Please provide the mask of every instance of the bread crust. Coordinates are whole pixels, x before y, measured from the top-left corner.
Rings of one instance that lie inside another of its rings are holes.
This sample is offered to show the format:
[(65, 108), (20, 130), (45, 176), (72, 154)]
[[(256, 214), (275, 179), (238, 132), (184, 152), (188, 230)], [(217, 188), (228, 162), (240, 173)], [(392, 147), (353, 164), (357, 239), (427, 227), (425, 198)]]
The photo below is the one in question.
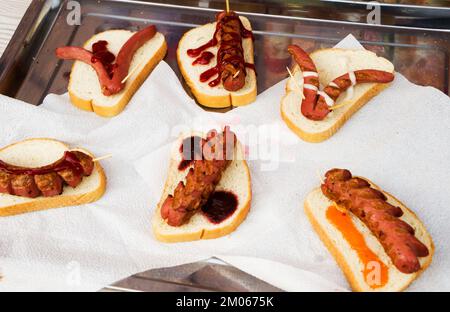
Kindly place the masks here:
[[(178, 65), (183, 77), (197, 101), (197, 102), (203, 106), (211, 108), (224, 108), (232, 106), (243, 106), (251, 103), (255, 101), (257, 94), (257, 88), (255, 82), (255, 88), (253, 88), (248, 92), (244, 94), (239, 95), (234, 92), (230, 92), (225, 95), (217, 95), (215, 96), (203, 93), (196, 88), (196, 84), (193, 79), (198, 79), (197, 77), (192, 79), (185, 68), (181, 59), (181, 54), (180, 45), (179, 43), (177, 50), (177, 59)], [(250, 46), (252, 59), (251, 62), (254, 62), (254, 48), (253, 43)], [(185, 40), (187, 35), (191, 30), (189, 30), (180, 38), (180, 43)]]
[[(358, 292), (362, 292), (366, 291), (363, 286), (358, 283), (358, 280), (355, 275), (361, 273), (351, 267), (344, 257), (340, 248), (334, 244), (332, 239), (322, 227), (319, 222), (312, 213), (313, 208), (305, 199), (304, 206), (304, 210), (313, 228), (316, 232), (321, 240), (332, 255), (343, 272), (352, 290)], [(418, 272), (414, 273), (414, 278), (407, 283), (397, 288), (396, 291), (402, 291), (404, 290), (428, 268), (432, 261), (435, 247), (431, 236), (426, 230), (426, 236), (430, 239), (429, 254), (426, 262), (421, 265), (421, 268)], [(401, 205), (401, 208), (406, 210), (413, 215), (416, 219), (420, 221), (416, 214), (408, 208), (408, 207), (395, 197), (380, 188), (375, 184), (366, 178), (360, 177), (370, 183), (371, 186), (381, 191), (389, 197), (391, 197)], [(393, 264), (389, 264), (390, 267), (394, 267), (396, 269)]]
[[(106, 176), (102, 167), (97, 161), (94, 168), (98, 172), (100, 179), (100, 183), (97, 188), (87, 193), (72, 195), (64, 195), (64, 194), (52, 197), (45, 197), (41, 196), (33, 199), (29, 202), (22, 203), (9, 206), (0, 207), (0, 217), (9, 216), (41, 210), (46, 210), (54, 208), (58, 208), (68, 206), (73, 206), (85, 204), (93, 202), (102, 197), (106, 189)], [(64, 142), (49, 138), (32, 138), (11, 144), (0, 149), (2, 151), (11, 147), (17, 145), (30, 141), (52, 141), (60, 144), (69, 150), (69, 148)], [(92, 156), (92, 155), (89, 151), (83, 150), (85, 152)]]
[[(167, 51), (167, 42), (164, 40), (163, 44), (146, 64), (133, 81), (124, 90), (120, 100), (113, 106), (102, 106), (95, 103), (93, 99), (87, 100), (77, 96), (76, 92), (72, 91), (70, 81), (69, 84), (68, 92), (72, 104), (82, 110), (94, 112), (98, 115), (104, 117), (113, 117), (122, 112), (132, 97), (159, 62), (164, 58)], [(72, 77), (73, 70), (72, 69), (71, 76)], [(75, 62), (72, 67), (75, 65)]]

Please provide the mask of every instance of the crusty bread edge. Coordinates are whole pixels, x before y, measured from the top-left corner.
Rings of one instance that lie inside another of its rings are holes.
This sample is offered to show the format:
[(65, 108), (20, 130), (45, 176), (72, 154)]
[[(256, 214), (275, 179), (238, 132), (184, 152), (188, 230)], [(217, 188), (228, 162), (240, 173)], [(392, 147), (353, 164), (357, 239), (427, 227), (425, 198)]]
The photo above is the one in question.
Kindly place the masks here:
[[(356, 273), (346, 261), (339, 248), (335, 245), (333, 243), (331, 239), (327, 234), (325, 230), (321, 227), (319, 223), (314, 217), (311, 211), (312, 209), (305, 199), (304, 206), (304, 210), (313, 228), (316, 232), (321, 240), (332, 255), (340, 268), (341, 268), (353, 291), (360, 292), (365, 291), (363, 287), (358, 283), (355, 275)], [(414, 278), (408, 283), (397, 290), (398, 291), (403, 291), (428, 268), (432, 261), (435, 247), (431, 236), (425, 228), (426, 233), (430, 240), (431, 244), (429, 252), (429, 260), (422, 265), (420, 270), (416, 272)], [(400, 203), (401, 206), (418, 219), (417, 215), (404, 204), (394, 196), (387, 192), (379, 188), (376, 184), (365, 178), (362, 178), (367, 181), (373, 186)]]
[[(10, 216), (20, 214), (36, 211), (69, 206), (75, 206), (90, 203), (95, 201), (102, 197), (106, 189), (106, 176), (102, 167), (97, 161), (94, 168), (99, 172), (100, 184), (98, 188), (88, 193), (76, 195), (60, 195), (53, 197), (39, 197), (30, 202), (10, 206), (2, 207), (0, 210), (0, 217)], [(0, 149), (0, 151), (10, 147), (16, 145), (29, 141), (40, 140), (47, 140), (56, 142), (64, 145), (69, 148), (64, 142), (49, 138), (32, 138), (11, 144)], [(84, 150), (91, 155), (88, 151)]]
[[(345, 123), (348, 119), (375, 96), (385, 89), (390, 86), (390, 83), (380, 84), (375, 85), (369, 90), (357, 101), (349, 105), (349, 106), (345, 112), (340, 118), (336, 120), (333, 126), (321, 132), (316, 133), (312, 133), (305, 131), (300, 127), (291, 121), (291, 120), (283, 110), (283, 100), (287, 97), (288, 93), (293, 91), (287, 91), (286, 87), (286, 94), (282, 97), (280, 108), (281, 116), (284, 121), (291, 130), (298, 136), (305, 141), (312, 143), (319, 143), (326, 140), (335, 134)], [(300, 101), (298, 109), (300, 110)]]
[[(254, 88), (249, 92), (241, 95), (236, 95), (230, 92), (228, 95), (216, 96), (205, 94), (195, 88), (195, 84), (191, 78), (187, 73), (184, 67), (180, 57), (180, 45), (178, 45), (177, 50), (177, 60), (180, 71), (191, 91), (197, 100), (199, 104), (206, 107), (213, 108), (224, 108), (232, 106), (243, 106), (251, 103), (255, 101), (257, 94), (257, 85), (256, 83)], [(252, 43), (251, 48), (251, 55), (255, 56), (254, 55), (254, 47)], [(184, 38), (189, 31), (189, 30), (181, 37), (180, 42), (186, 38)]]
[[(153, 231), (155, 238), (159, 241), (166, 243), (186, 242), (204, 239), (213, 239), (230, 234), (237, 229), (237, 228), (246, 218), (250, 209), (252, 197), (251, 178), (249, 167), (246, 161), (242, 160), (247, 171), (248, 181), (247, 180), (249, 198), (242, 209), (240, 209), (239, 213), (230, 217), (233, 218), (233, 222), (224, 227), (220, 227), (213, 229), (204, 229), (196, 232), (184, 234), (162, 234), (158, 231), (158, 227), (153, 225)], [(155, 210), (153, 218), (160, 218), (160, 210), (165, 198), (161, 198)], [(169, 180), (166, 179), (163, 191), (163, 195), (167, 193), (166, 191), (169, 186)], [(172, 159), (168, 169), (175, 167), (172, 162), (176, 161)]]
[(113, 117), (122, 112), (132, 97), (160, 61), (164, 58), (167, 51), (167, 43), (165, 39), (162, 45), (139, 73), (137, 77), (133, 80), (131, 84), (125, 88), (124, 92), (117, 104), (113, 106), (103, 106), (95, 105), (93, 99), (88, 100), (78, 97), (70, 88), (70, 82), (68, 90), (70, 99), (73, 105), (85, 111), (93, 111), (98, 115), (104, 117)]

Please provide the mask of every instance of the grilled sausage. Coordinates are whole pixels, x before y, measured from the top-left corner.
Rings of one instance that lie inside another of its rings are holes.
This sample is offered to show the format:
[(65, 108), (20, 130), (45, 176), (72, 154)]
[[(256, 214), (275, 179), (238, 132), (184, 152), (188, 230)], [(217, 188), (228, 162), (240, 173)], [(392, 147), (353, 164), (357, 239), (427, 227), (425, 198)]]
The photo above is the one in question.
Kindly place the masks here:
[(230, 11), (219, 14), (217, 23), (220, 25), (220, 30), (219, 34), (220, 38), (220, 47), (217, 56), (217, 61), (220, 65), (221, 77), (224, 88), (229, 91), (236, 91), (244, 87), (245, 83), (246, 71), (244, 57), (244, 52), (242, 44), (242, 36), (243, 26), (239, 17), (235, 12)]
[(57, 172), (57, 173), (64, 181), (66, 183), (70, 186), (74, 188), (78, 186), (82, 181), (82, 177), (83, 177), (82, 173), (70, 168), (66, 169), (65, 169), (58, 171)]
[(94, 163), (92, 157), (80, 151), (66, 151), (64, 156), (52, 164), (37, 168), (28, 168), (11, 165), (0, 160), (0, 193), (34, 198), (40, 195), (47, 196), (55, 196), (61, 194), (63, 190), (63, 182), (72, 187), (76, 187), (82, 182), (83, 176), (88, 176), (92, 174), (94, 167)]
[(12, 194), (23, 197), (34, 198), (38, 197), (40, 194), (40, 192), (34, 180), (33, 176), (25, 174), (21, 174), (19, 175), (13, 175), (11, 179), (11, 182)]
[(417, 272), (420, 268), (418, 257), (426, 257), (429, 253), (428, 248), (414, 236), (414, 229), (408, 224), (399, 218), (403, 213), (402, 209), (389, 204), (386, 200), (386, 196), (381, 192), (370, 187), (368, 182), (360, 178), (353, 178), (350, 171), (342, 169), (334, 169), (326, 172), (326, 180), (321, 186), (323, 194), (331, 200), (344, 207), (354, 214), (369, 228), (373, 235), (375, 235), (398, 270), (404, 273), (412, 273)]
[[(324, 103), (320, 105), (317, 104), (317, 93), (319, 88), (319, 84), (318, 73), (317, 76), (310, 76), (304, 77), (304, 86), (303, 90), (304, 98), (301, 104), (301, 113), (307, 118), (313, 120), (323, 120), (329, 112), (328, 106)], [(310, 72), (317, 73), (316, 67), (314, 63), (307, 53), (297, 45), (289, 45), (288, 48), (288, 52), (291, 54), (303, 73), (306, 72)]]
[(0, 170), (0, 193), (12, 194), (11, 179), (12, 176), (8, 173), (4, 172)]
[[(319, 80), (317, 75), (304, 77), (304, 98), (301, 104), (301, 112), (306, 118), (319, 121), (324, 119), (330, 112), (329, 104), (333, 105), (341, 93), (346, 91), (351, 86), (358, 83), (388, 83), (394, 80), (394, 74), (379, 70), (365, 69), (352, 72), (353, 76), (349, 73), (343, 75), (333, 80), (323, 91), (319, 91)], [(304, 50), (295, 45), (290, 45), (287, 50), (294, 58), (302, 72), (311, 72), (318, 73), (312, 60)]]
[(153, 38), (156, 33), (156, 27), (151, 25), (133, 34), (122, 47), (117, 56), (114, 68), (112, 70), (112, 78), (102, 62), (96, 61), (92, 52), (80, 47), (73, 47), (69, 46), (65, 47), (56, 48), (56, 56), (61, 59), (68, 60), (79, 60), (93, 67), (97, 74), (104, 95), (108, 96), (119, 93), (124, 88), (125, 84), (122, 82), (129, 72), (130, 65), (136, 51), (148, 41)]
[(85, 176), (89, 176), (92, 174), (94, 167), (94, 162), (92, 158), (88, 155), (82, 152), (78, 151), (72, 151), (72, 153), (76, 156), (80, 163), (83, 169), (83, 175)]
[(219, 134), (212, 130), (204, 142), (202, 150), (203, 155), (202, 159), (194, 160), (194, 165), (189, 171), (186, 177), (186, 183), (180, 182), (175, 189), (173, 195), (169, 195), (161, 207), (161, 217), (166, 220), (169, 225), (174, 226), (180, 226), (188, 222), (193, 215), (205, 204), (219, 182), (223, 172), (231, 162), (234, 147), (236, 140), (235, 134), (230, 131), (229, 127), (225, 127), (224, 132)]
[[(367, 70), (358, 70), (353, 72), (355, 76), (355, 83), (387, 83), (392, 82), (394, 78), (394, 74), (385, 71), (375, 70), (365, 69)], [(352, 81), (350, 77), (350, 72), (335, 79), (323, 90), (325, 94), (329, 96), (334, 103), (340, 95), (342, 93), (346, 91), (352, 85)], [(317, 102), (317, 106), (321, 106), (327, 105), (326, 100), (323, 94), (321, 94)]]
[(44, 197), (50, 197), (54, 196), (59, 195), (62, 193), (63, 189), (63, 182), (61, 178), (58, 174), (54, 173), (47, 173), (49, 174), (37, 175), (34, 176), (34, 180), (38, 188)]

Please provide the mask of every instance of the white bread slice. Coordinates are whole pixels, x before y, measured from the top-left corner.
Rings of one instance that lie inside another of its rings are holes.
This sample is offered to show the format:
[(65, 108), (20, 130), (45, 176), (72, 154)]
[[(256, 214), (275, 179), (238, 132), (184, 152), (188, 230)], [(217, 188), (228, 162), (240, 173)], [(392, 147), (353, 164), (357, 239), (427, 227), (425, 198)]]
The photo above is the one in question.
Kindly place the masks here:
[[(0, 194), (0, 216), (8, 216), (35, 211), (66, 206), (72, 206), (79, 205), (96, 201), (104, 194), (106, 186), (106, 178), (103, 169), (97, 161), (91, 176), (84, 177), (81, 183), (75, 188), (65, 186), (61, 195), (50, 197), (27, 198), (6, 194)], [(37, 138), (22, 141), (5, 147), (0, 150), (0, 159), (5, 162), (14, 165), (28, 167), (38, 167), (50, 164), (62, 157), (65, 151), (69, 150), (68, 146), (60, 141), (44, 138)], [(86, 153), (91, 154), (83, 149), (77, 149)]]
[[(373, 97), (389, 86), (391, 84), (369, 83), (357, 84), (354, 88), (353, 97), (347, 99), (347, 92), (343, 92), (336, 102), (336, 105), (346, 103), (346, 105), (330, 112), (324, 120), (316, 121), (308, 119), (301, 114), (300, 107), (302, 99), (302, 93), (294, 79), (289, 78), (286, 87), (286, 94), (281, 101), (281, 116), (291, 130), (295, 133), (302, 139), (309, 142), (320, 142), (329, 138), (357, 111)], [(315, 64), (319, 74), (319, 78), (321, 86), (326, 86), (334, 79), (350, 71), (365, 69), (376, 69), (394, 73), (394, 65), (386, 59), (378, 56), (373, 52), (365, 50), (352, 50), (332, 48), (328, 49), (317, 50), (310, 55)], [(301, 71), (297, 64), (293, 70), (293, 76), (299, 80)]]
[[(246, 82), (243, 88), (234, 92), (227, 91), (221, 83), (215, 87), (210, 87), (207, 82), (200, 82), (199, 76), (208, 69), (216, 66), (218, 46), (209, 48), (208, 51), (211, 51), (215, 56), (208, 65), (191, 65), (195, 58), (192, 58), (187, 55), (187, 49), (196, 48), (206, 43), (212, 38), (216, 28), (216, 21), (190, 30), (183, 35), (179, 42), (177, 53), (177, 58), (180, 70), (186, 82), (200, 105), (215, 108), (221, 108), (233, 106), (240, 106), (248, 104), (256, 100), (257, 90), (256, 74), (254, 70), (247, 68)], [(244, 60), (248, 63), (254, 63), (254, 58), (253, 43), (251, 38), (243, 38)], [(250, 22), (246, 17), (240, 16), (242, 23), (247, 30), (252, 30)]]
[[(126, 106), (131, 98), (153, 69), (165, 56), (167, 49), (167, 45), (164, 36), (158, 32), (154, 37), (144, 44), (141, 48), (137, 50), (130, 65), (130, 72), (133, 71), (132, 75), (127, 79), (125, 87), (121, 92), (110, 96), (105, 96), (101, 91), (101, 87), (95, 70), (89, 65), (80, 61), (75, 61), (72, 68), (68, 89), (71, 101), (78, 108), (88, 111), (93, 111), (97, 114), (104, 117), (112, 117), (118, 115)], [(108, 50), (117, 56), (122, 46), (134, 33), (127, 30), (109, 30), (92, 36), (83, 46), (88, 50), (92, 51), (92, 44), (100, 40), (106, 40), (108, 43)]]
[(217, 238), (228, 234), (234, 231), (244, 220), (249, 212), (252, 197), (250, 172), (246, 162), (241, 144), (238, 142), (235, 148), (235, 157), (225, 171), (219, 183), (216, 188), (217, 191), (224, 190), (229, 191), (236, 195), (238, 199), (238, 206), (235, 212), (229, 217), (219, 224), (213, 224), (200, 212), (196, 213), (187, 224), (177, 227), (168, 225), (166, 221), (162, 219), (160, 211), (161, 207), (168, 195), (173, 194), (173, 191), (180, 181), (184, 181), (189, 170), (192, 166), (187, 168), (183, 171), (178, 170), (178, 166), (181, 160), (181, 154), (178, 148), (182, 143), (183, 139), (192, 135), (205, 136), (198, 133), (193, 133), (186, 135), (182, 135), (175, 143), (171, 158), (167, 177), (161, 198), (156, 208), (152, 223), (154, 235), (160, 241), (168, 243), (191, 241), (196, 240)]
[[(406, 274), (401, 272), (396, 268), (378, 240), (370, 231), (367, 226), (354, 215), (350, 212), (349, 214), (355, 226), (363, 235), (367, 245), (381, 260), (388, 268), (388, 281), (383, 287), (375, 288), (371, 288), (365, 281), (362, 271), (364, 267), (363, 263), (355, 251), (345, 239), (340, 231), (332, 224), (327, 220), (326, 213), (328, 207), (336, 204), (323, 195), (320, 187), (315, 189), (307, 195), (304, 205), (305, 212), (318, 235), (333, 256), (344, 273), (351, 287), (355, 291), (362, 291), (366, 292), (375, 291), (401, 291), (407, 288), (431, 263), (434, 251), (434, 245), (431, 237), (422, 223), (415, 214), (397, 199), (388, 193), (383, 191), (387, 198), (389, 203), (402, 209), (404, 213), (401, 219), (411, 225), (415, 230), (415, 236), (429, 248), (429, 256), (419, 258), (421, 270), (412, 274)], [(366, 179), (371, 185), (371, 187), (381, 190), (379, 187)]]

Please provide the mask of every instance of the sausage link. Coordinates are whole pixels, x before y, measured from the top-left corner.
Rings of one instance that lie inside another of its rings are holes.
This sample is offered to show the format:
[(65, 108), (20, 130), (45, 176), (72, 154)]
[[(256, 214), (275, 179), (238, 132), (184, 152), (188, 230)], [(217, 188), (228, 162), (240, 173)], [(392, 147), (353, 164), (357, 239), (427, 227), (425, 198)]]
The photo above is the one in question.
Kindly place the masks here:
[(61, 59), (68, 60), (77, 60), (85, 63), (93, 67), (97, 74), (103, 94), (107, 96), (119, 93), (123, 89), (125, 85), (122, 81), (128, 75), (131, 62), (137, 50), (148, 41), (153, 38), (156, 33), (156, 27), (152, 25), (137, 32), (130, 37), (122, 47), (117, 56), (114, 71), (111, 79), (104, 65), (100, 62), (93, 62), (93, 53), (81, 47), (61, 47), (56, 49), (56, 56)]
[(217, 56), (217, 61), (220, 65), (221, 77), (224, 88), (229, 91), (236, 91), (244, 87), (245, 83), (246, 72), (244, 60), (244, 52), (242, 44), (242, 25), (239, 18), (235, 12), (224, 12), (226, 13), (219, 14), (217, 23), (221, 24), (219, 33), (220, 39), (220, 47)]
[(386, 200), (386, 196), (379, 191), (371, 188), (369, 183), (359, 178), (353, 178), (350, 171), (342, 169), (334, 169), (326, 172), (326, 179), (321, 188), (324, 195), (338, 204), (343, 206), (357, 216), (370, 230), (375, 235), (398, 270), (404, 273), (413, 273), (420, 270), (420, 263), (417, 257), (426, 257), (429, 253), (428, 248), (414, 236), (414, 229), (407, 223), (399, 218), (403, 213), (400, 207), (396, 207), (390, 204)]
[(41, 194), (34, 180), (33, 176), (25, 174), (20, 174), (22, 175), (13, 175), (11, 179), (11, 183), (12, 193), (14, 195), (31, 198), (35, 198), (39, 196)]
[(47, 173), (49, 174), (37, 175), (34, 176), (34, 180), (38, 188), (44, 197), (50, 197), (54, 196), (59, 195), (62, 193), (63, 189), (63, 182), (61, 178), (58, 174), (54, 173)]
[(83, 169), (83, 172), (84, 176), (89, 176), (92, 174), (94, 167), (94, 162), (91, 156), (79, 151), (72, 151), (72, 153), (76, 156), (80, 163)]
[(12, 176), (12, 175), (7, 173), (0, 170), (0, 193), (8, 194), (12, 194), (11, 180)]
[[(329, 109), (326, 103), (317, 104), (317, 92), (319, 88), (319, 81), (318, 77), (313, 76), (309, 76), (304, 78), (304, 85), (310, 85), (314, 86), (314, 89), (306, 88), (303, 89), (304, 98), (301, 104), (301, 113), (307, 118), (313, 120), (323, 120), (329, 112)], [(317, 73), (316, 67), (314, 63), (307, 53), (297, 45), (288, 45), (288, 51), (294, 58), (294, 59), (300, 68), (302, 72), (313, 72)]]
[[(314, 86), (314, 89), (304, 88), (304, 98), (301, 104), (301, 112), (306, 118), (319, 121), (324, 119), (330, 112), (330, 109), (323, 94), (318, 95), (319, 81), (317, 77), (312, 76), (304, 77), (304, 85), (308, 84)], [(394, 74), (384, 71), (368, 69), (354, 71), (356, 83), (388, 83), (394, 80)], [(333, 80), (323, 91), (335, 102), (341, 93), (346, 91), (352, 84), (349, 73), (347, 73)], [(306, 52), (298, 46), (294, 45), (290, 45), (288, 48), (288, 52), (292, 55), (302, 71), (303, 72), (307, 71), (318, 72), (312, 60)]]
[(210, 132), (203, 145), (202, 150), (202, 159), (194, 160), (194, 166), (190, 168), (186, 178), (186, 183), (180, 181), (174, 191), (173, 195), (169, 195), (163, 203), (161, 209), (161, 217), (166, 220), (169, 225), (174, 226), (180, 226), (188, 222), (193, 215), (205, 204), (219, 182), (223, 172), (231, 162), (234, 147), (236, 140), (235, 134), (229, 130), (229, 127), (225, 127), (223, 133), (218, 134), (214, 131)]
[[(392, 82), (394, 78), (394, 74), (385, 71), (366, 69), (364, 70), (358, 70), (354, 72), (356, 80), (356, 83), (387, 83)], [(336, 101), (340, 94), (346, 91), (352, 84), (349, 73), (347, 73), (333, 80), (333, 83), (324, 88), (324, 92), (334, 101)], [(317, 105), (326, 105), (325, 99), (321, 94), (318, 100)]]

